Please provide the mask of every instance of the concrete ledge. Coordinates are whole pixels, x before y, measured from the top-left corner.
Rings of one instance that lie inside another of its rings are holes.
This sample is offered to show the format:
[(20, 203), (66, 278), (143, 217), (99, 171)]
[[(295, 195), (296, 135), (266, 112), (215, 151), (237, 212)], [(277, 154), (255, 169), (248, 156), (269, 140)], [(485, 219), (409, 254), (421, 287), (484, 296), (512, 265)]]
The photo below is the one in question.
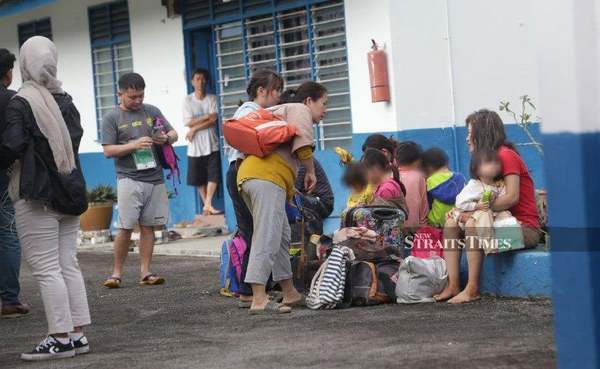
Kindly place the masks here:
[[(154, 245), (154, 255), (179, 256), (210, 257), (220, 257), (221, 248), (222, 242), (231, 236), (226, 235), (224, 236), (188, 239), (184, 239)], [(77, 246), (79, 251), (87, 251), (112, 253), (112, 243), (105, 243), (103, 244), (90, 244)], [(132, 253), (139, 253), (138, 247), (136, 246), (132, 248)]]
[[(485, 257), (481, 283), (481, 288), (482, 292), (500, 296), (511, 297), (538, 298), (547, 298), (551, 297), (551, 266), (550, 253), (544, 248), (536, 248), (538, 249), (511, 252), (495, 255)], [(467, 262), (464, 252), (461, 262), (461, 277), (466, 283), (467, 273)]]

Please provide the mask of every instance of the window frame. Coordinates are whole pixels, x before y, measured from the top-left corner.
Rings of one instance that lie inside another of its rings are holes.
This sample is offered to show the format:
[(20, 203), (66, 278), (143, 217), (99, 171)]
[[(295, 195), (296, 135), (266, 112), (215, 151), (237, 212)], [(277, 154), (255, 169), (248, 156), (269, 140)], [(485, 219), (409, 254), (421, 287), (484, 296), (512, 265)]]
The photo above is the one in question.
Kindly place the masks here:
[[(315, 139), (319, 150), (330, 150), (339, 142), (345, 146), (351, 146), (353, 134), (347, 49), (346, 45), (347, 33), (345, 8), (343, 0), (283, 0), (269, 1), (269, 6), (259, 5), (259, 10), (244, 11), (259, 1), (233, 0), (238, 6), (236, 14), (231, 11), (225, 15), (219, 15), (214, 6), (221, 6), (218, 0), (202, 1), (194, 0), (182, 0), (182, 15), (184, 32), (188, 34), (196, 29), (210, 26), (213, 31), (216, 89), (219, 105), (219, 116), (221, 121), (230, 118), (238, 97), (245, 99), (245, 87), (230, 91), (223, 91), (223, 83), (243, 81), (246, 85), (257, 62), (252, 59), (252, 55), (270, 55), (275, 51), (275, 60), (268, 60), (266, 67), (273, 67), (286, 79), (286, 87), (295, 87), (300, 80), (287, 80), (286, 73), (290, 75), (299, 74), (311, 80), (335, 86), (339, 84), (339, 89), (330, 88), (330, 101), (338, 102), (331, 110), (325, 120), (315, 127)], [(291, 32), (286, 28), (281, 28), (281, 18), (287, 15), (297, 13), (299, 17), (304, 17), (304, 23), (298, 27), (298, 33), (303, 33), (303, 38), (292, 43), (305, 49), (306, 55), (296, 55), (293, 50), (287, 56), (283, 36), (283, 32)], [(344, 31), (339, 36), (342, 44), (338, 49), (328, 48), (320, 49), (322, 40), (330, 36), (319, 37), (317, 33), (319, 29), (327, 29), (327, 23), (342, 22), (336, 26)], [(220, 32), (229, 28), (237, 28), (241, 38), (241, 50), (220, 50), (221, 41)], [(261, 38), (250, 33), (251, 25), (257, 23), (267, 24), (271, 18), (273, 26), (264, 36), (269, 45), (264, 47), (263, 51), (251, 45), (253, 38)], [(326, 13), (328, 8), (335, 8), (339, 12), (341, 7), (342, 16), (328, 20), (317, 22), (318, 15)], [(236, 74), (225, 82), (223, 72), (223, 66), (243, 70), (243, 75)], [(327, 74), (325, 70), (335, 70), (335, 73), (343, 75), (339, 82), (320, 78), (322, 74)], [(193, 3), (195, 14), (203, 14), (202, 18), (188, 19), (185, 8), (189, 3)], [(329, 53), (333, 54), (330, 59), (343, 58), (343, 62), (336, 65), (319, 62)], [(238, 60), (237, 64), (222, 64), (222, 56), (230, 56)], [(304, 71), (293, 68), (294, 61), (305, 67)], [(188, 69), (193, 69), (190, 58), (188, 58)], [(186, 48), (186, 54), (192, 52)], [(328, 133), (328, 129), (335, 132)]]
[[(110, 51), (110, 55), (112, 78), (112, 91), (114, 106), (118, 105), (117, 90), (118, 77), (117, 62), (121, 59), (118, 59), (115, 50), (124, 45), (128, 46), (131, 57), (131, 71), (133, 71), (133, 58), (131, 40), (131, 25), (129, 9), (129, 5), (127, 0), (116, 0), (88, 7), (88, 18), (91, 55), (93, 74), (93, 90), (96, 119), (97, 137), (101, 138), (103, 111), (108, 110), (104, 106), (100, 106), (98, 99), (99, 98), (98, 91), (99, 85), (97, 79), (97, 65), (95, 53), (103, 49), (108, 49), (105, 51)], [(94, 13), (105, 9), (108, 20), (108, 28), (109, 36), (107, 40), (94, 40), (94, 33), (92, 18)], [(127, 34), (114, 36), (113, 33), (114, 25), (111, 16), (111, 12), (115, 7), (125, 5), (127, 12)]]
[[(35, 20), (19, 23), (17, 26), (19, 49), (27, 39), (36, 36), (43, 36), (48, 38), (51, 40), (53, 39), (52, 24), (51, 17), (43, 17)], [(27, 35), (23, 35), (25, 27), (33, 26), (33, 33), (26, 38), (24, 37)], [(46, 22), (49, 33), (43, 35), (39, 30), (44, 27)], [(41, 25), (44, 24), (44, 26)]]

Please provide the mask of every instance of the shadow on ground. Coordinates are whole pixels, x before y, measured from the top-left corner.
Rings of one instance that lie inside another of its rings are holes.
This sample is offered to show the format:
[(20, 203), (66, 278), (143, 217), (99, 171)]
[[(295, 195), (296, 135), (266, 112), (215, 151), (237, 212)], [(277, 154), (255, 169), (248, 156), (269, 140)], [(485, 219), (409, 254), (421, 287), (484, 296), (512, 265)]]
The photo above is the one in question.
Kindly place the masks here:
[(25, 265), (22, 272), (23, 296), (33, 307), (30, 317), (0, 321), (0, 368), (146, 368), (233, 368), (443, 368), (551, 368), (555, 366), (555, 355), (551, 304), (547, 301), (512, 300), (487, 298), (480, 302), (462, 306), (450, 306), (446, 304), (404, 305), (391, 305), (332, 311), (297, 310), (288, 316), (266, 317), (249, 317), (246, 311), (238, 310), (234, 300), (218, 296), (217, 276), (218, 260), (187, 257), (155, 257), (154, 270), (167, 278), (167, 283), (160, 287), (142, 287), (137, 285), (137, 256), (130, 257), (123, 289), (105, 290), (100, 284), (111, 266), (111, 255), (87, 252), (79, 254), (86, 281), (94, 324), (87, 331), (93, 353), (72, 359), (40, 363), (22, 363), (18, 358), (20, 352), (31, 349), (44, 335), (46, 325), (38, 288)]

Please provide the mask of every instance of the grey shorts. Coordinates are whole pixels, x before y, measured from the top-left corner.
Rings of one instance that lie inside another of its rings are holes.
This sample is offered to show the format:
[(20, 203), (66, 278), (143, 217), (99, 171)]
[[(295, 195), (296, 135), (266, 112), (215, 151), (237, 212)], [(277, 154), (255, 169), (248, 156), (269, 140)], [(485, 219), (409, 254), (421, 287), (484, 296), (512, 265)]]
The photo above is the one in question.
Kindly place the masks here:
[(150, 227), (163, 226), (167, 224), (169, 213), (169, 207), (167, 191), (164, 183), (160, 184), (155, 184), (137, 181), (127, 178), (123, 178), (118, 180), (117, 190), (118, 194), (118, 216), (117, 227), (121, 229), (132, 230), (137, 224)]

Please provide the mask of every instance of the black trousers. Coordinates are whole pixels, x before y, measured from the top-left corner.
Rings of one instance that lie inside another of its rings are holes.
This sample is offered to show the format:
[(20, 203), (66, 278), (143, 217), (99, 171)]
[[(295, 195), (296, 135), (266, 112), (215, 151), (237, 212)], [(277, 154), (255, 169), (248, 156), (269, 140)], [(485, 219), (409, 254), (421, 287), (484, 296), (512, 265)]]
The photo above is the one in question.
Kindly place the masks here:
[(226, 177), (226, 186), (233, 204), (238, 230), (239, 233), (245, 241), (247, 245), (247, 249), (243, 259), (240, 287), (240, 293), (244, 295), (252, 295), (252, 290), (249, 284), (244, 283), (245, 278), (248, 265), (253, 231), (253, 222), (252, 215), (242, 198), (238, 190), (237, 181), (237, 174), (238, 170), (236, 162), (231, 162)]

